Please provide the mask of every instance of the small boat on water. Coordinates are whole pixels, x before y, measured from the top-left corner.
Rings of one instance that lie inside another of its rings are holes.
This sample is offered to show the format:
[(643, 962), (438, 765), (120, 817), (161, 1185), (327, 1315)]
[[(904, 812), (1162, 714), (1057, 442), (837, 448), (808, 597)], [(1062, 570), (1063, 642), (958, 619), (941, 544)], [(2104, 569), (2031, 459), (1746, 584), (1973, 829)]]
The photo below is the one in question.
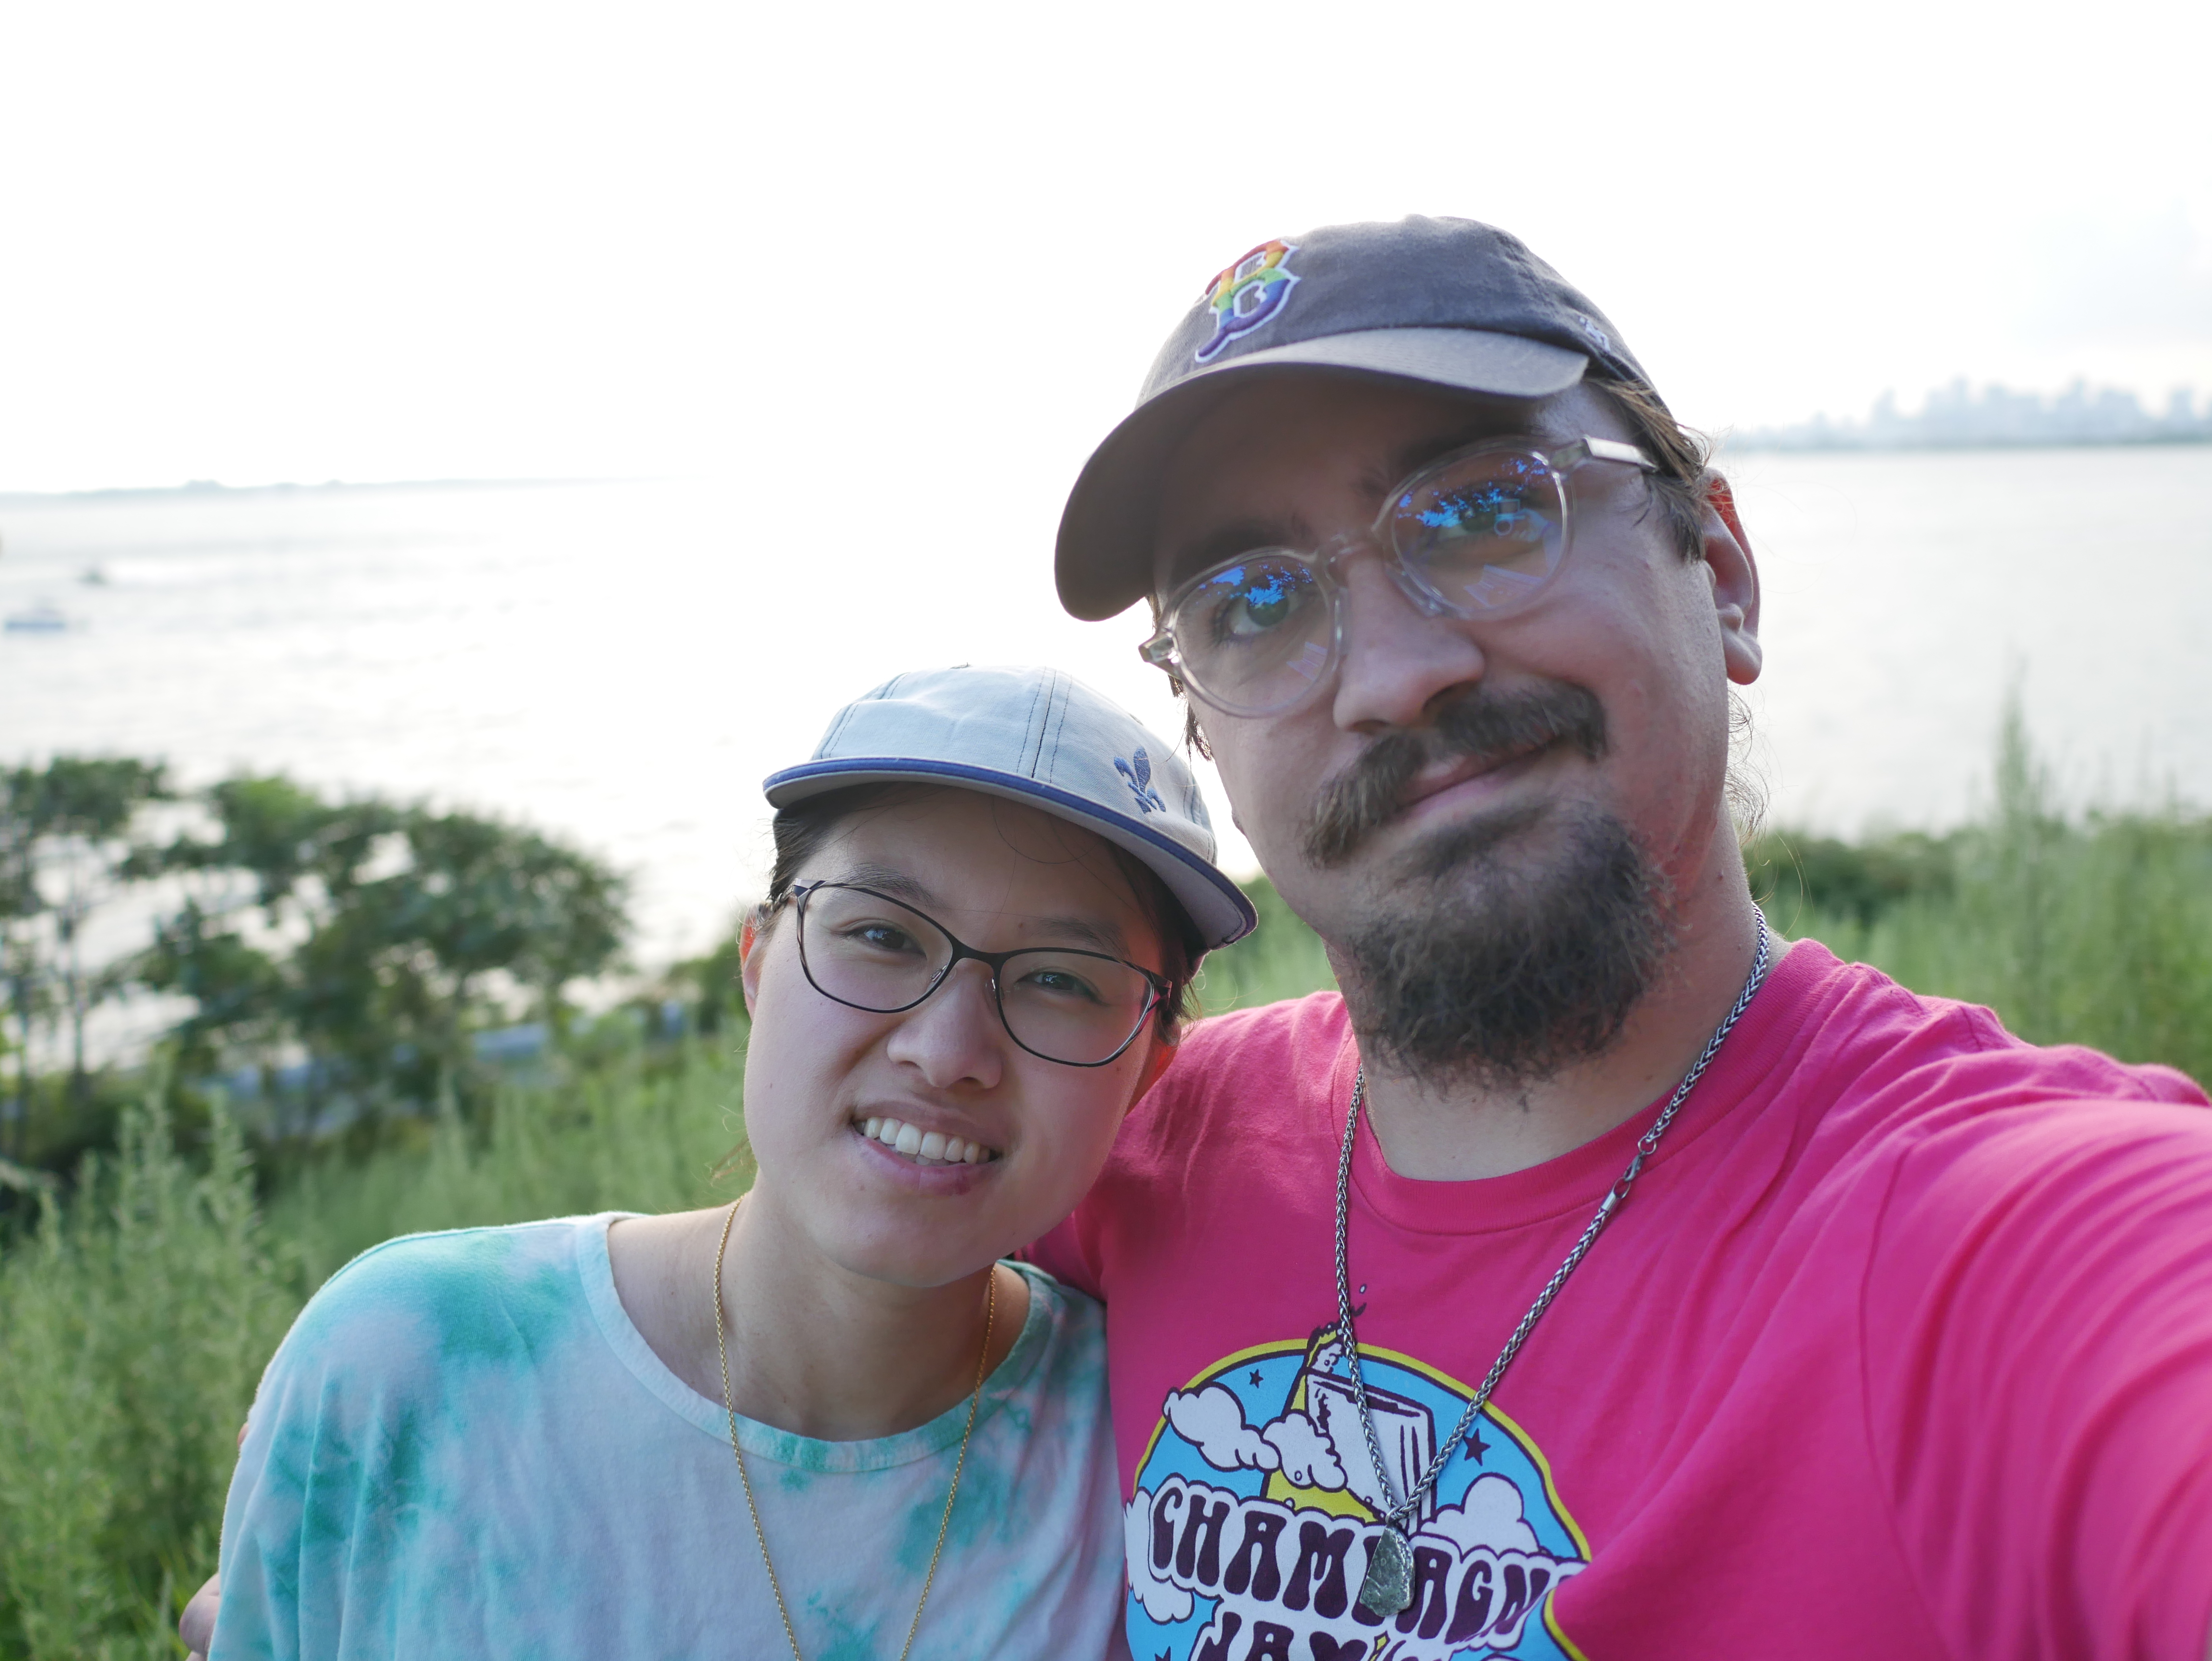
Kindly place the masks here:
[(9, 614), (0, 621), (0, 628), (8, 632), (61, 632), (70, 628), (70, 620), (60, 610), (49, 603), (41, 602), (24, 611)]

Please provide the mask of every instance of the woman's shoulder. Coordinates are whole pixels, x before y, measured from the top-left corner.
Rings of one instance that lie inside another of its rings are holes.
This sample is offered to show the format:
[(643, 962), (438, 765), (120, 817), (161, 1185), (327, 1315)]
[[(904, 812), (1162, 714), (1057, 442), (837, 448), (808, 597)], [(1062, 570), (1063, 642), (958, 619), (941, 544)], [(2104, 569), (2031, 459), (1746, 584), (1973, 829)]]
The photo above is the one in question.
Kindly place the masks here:
[(365, 1366), (386, 1372), (416, 1360), (434, 1363), (525, 1364), (544, 1354), (560, 1335), (590, 1318), (579, 1256), (605, 1218), (585, 1217), (402, 1236), (368, 1250), (337, 1273), (311, 1300), (286, 1341), (285, 1350), (313, 1356), (320, 1368)]
[(1003, 1264), (1022, 1276), (1028, 1284), (1033, 1311), (1031, 1321), (1042, 1318), (1072, 1336), (1081, 1337), (1095, 1333), (1103, 1338), (1104, 1310), (1100, 1301), (1030, 1262), (1007, 1258)]
[(1106, 1371), (1104, 1308), (1098, 1300), (1031, 1263), (1011, 1261), (1008, 1264), (1029, 1283), (1030, 1305), (1024, 1330), (1003, 1369), (1010, 1386), (1063, 1397), (1096, 1394), (1103, 1396)]

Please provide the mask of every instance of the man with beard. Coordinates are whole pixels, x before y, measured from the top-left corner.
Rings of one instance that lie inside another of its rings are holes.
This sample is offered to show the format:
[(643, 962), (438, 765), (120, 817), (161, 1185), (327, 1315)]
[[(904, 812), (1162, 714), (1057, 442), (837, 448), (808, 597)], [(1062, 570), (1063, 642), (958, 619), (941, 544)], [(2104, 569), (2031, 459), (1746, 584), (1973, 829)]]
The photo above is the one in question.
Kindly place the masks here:
[(1135, 1655), (1195, 1661), (1471, 1656), (2202, 1657), (2212, 1618), (2212, 1113), (2181, 1074), (2014, 1040), (1988, 1012), (1917, 996), (1811, 942), (1775, 939), (1750, 895), (1729, 811), (1730, 686), (1759, 672), (1758, 575), (1729, 494), (1598, 309), (1510, 236), (1465, 221), (1331, 228), (1258, 248), (1217, 277), (1159, 356), (1137, 410), (1092, 455), (1068, 503), (1057, 553), (1062, 600), (1086, 619), (1152, 602), (1147, 659), (1175, 677), (1266, 871), (1326, 944), (1343, 991), (1205, 1022), (1127, 1126), (1105, 1179), (1038, 1257), (1108, 1301)]

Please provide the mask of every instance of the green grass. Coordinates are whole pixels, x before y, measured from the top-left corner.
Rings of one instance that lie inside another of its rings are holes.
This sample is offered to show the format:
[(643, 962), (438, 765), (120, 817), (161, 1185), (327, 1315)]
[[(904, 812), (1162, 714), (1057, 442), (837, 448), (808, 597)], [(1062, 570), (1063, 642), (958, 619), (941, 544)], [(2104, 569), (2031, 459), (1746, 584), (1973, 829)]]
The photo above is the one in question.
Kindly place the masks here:
[(1871, 962), (1913, 990), (1990, 1006), (2013, 1031), (2036, 1043), (2087, 1044), (2131, 1062), (2162, 1062), (2212, 1086), (2212, 819), (2180, 812), (2064, 815), (2015, 718), (2008, 722), (1999, 754), (1995, 808), (1981, 820), (1942, 837), (1899, 835), (1852, 843), (1779, 833), (1759, 838), (1749, 849), (1753, 882), (1775, 926), (1787, 935), (1812, 935), (1846, 958)]
[(1913, 990), (1990, 1006), (2014, 1033), (2039, 1043), (2087, 1044), (2130, 1062), (2164, 1062), (2212, 1085), (2212, 836), (2203, 824), (2118, 818), (2063, 828), (2019, 827), (2019, 834), (1966, 837), (1943, 850), (1944, 885), (1911, 894), (1872, 915), (1803, 898), (1785, 882), (1769, 914), (1784, 933), (1817, 937), (1844, 958), (1871, 962)]
[(332, 1150), (295, 1168), (258, 1208), (252, 1171), (234, 1125), (218, 1110), (204, 1144), (187, 1152), (160, 1102), (128, 1111), (118, 1153), (88, 1160), (68, 1200), (50, 1200), (36, 1229), (0, 1256), (0, 1658), (174, 1657), (180, 1603), (212, 1568), (235, 1439), (262, 1366), (310, 1292), (358, 1250), (397, 1233), (606, 1209), (675, 1210), (737, 1191), (711, 1175), (738, 1139), (741, 1062), (702, 1045), (652, 1066), (633, 1056), (569, 1082), (501, 1091), (485, 1126), (467, 1129), (451, 1113), (356, 1163)]
[(329, 1156), (308, 1165), (271, 1195), (265, 1211), (270, 1232), (291, 1245), (303, 1294), (362, 1250), (398, 1233), (511, 1222), (615, 1209), (655, 1213), (707, 1205), (738, 1189), (711, 1180), (714, 1170), (741, 1140), (742, 1057), (726, 1045), (689, 1049), (676, 1062), (647, 1067), (634, 1055), (558, 1086), (508, 1086), (496, 1094), (486, 1128), (467, 1127), (449, 1111), (423, 1127), (416, 1145), (385, 1148), (361, 1162)]
[[(667, 1056), (619, 1046), (550, 1081), (505, 1086), (473, 1123), (451, 1112), (410, 1125), (365, 1159), (331, 1148), (283, 1168), (259, 1203), (246, 1149), (224, 1115), (179, 1129), (158, 1104), (130, 1110), (118, 1153), (89, 1161), (67, 1198), (50, 1196), (40, 1226), (0, 1256), (0, 1658), (173, 1656), (176, 1607), (211, 1566), (234, 1439), (262, 1364), (310, 1291), (359, 1250), (398, 1232), (615, 1208), (660, 1211), (709, 1202), (737, 1189), (709, 1175), (738, 1140), (742, 1031)], [(2001, 760), (1997, 806), (1982, 822), (1946, 837), (1894, 836), (1852, 843), (1777, 832), (1751, 844), (1753, 878), (1778, 928), (1877, 964), (1916, 989), (1990, 1003), (2015, 1031), (2039, 1041), (2089, 1043), (2131, 1060), (2164, 1061), (2212, 1081), (2212, 821), (2182, 814), (2062, 816), (2015, 729)], [(1199, 994), (1209, 1013), (1297, 995), (1331, 983), (1319, 941), (1261, 884), (1259, 934), (1208, 961)]]
[(1291, 911), (1263, 876), (1244, 885), (1261, 921), (1255, 933), (1230, 947), (1208, 954), (1194, 987), (1203, 1014), (1212, 1015), (1299, 996), (1336, 984), (1319, 937)]
[(40, 1658), (171, 1654), (178, 1587), (188, 1592), (212, 1561), (235, 1430), (264, 1361), (299, 1306), (295, 1280), (280, 1243), (256, 1220), (250, 1169), (235, 1129), (218, 1117), (205, 1159), (196, 1167), (177, 1154), (166, 1116), (158, 1108), (132, 1110), (114, 1157), (89, 1162), (70, 1203), (50, 1205), (37, 1230), (0, 1260), (0, 1652)]

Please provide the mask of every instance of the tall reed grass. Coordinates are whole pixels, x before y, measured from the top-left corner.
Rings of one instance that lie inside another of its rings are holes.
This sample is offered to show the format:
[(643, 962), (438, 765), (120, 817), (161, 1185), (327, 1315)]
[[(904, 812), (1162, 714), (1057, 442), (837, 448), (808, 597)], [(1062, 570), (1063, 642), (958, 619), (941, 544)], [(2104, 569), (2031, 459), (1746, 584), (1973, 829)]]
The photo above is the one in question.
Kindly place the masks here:
[(1753, 879), (1775, 926), (1786, 934), (1817, 937), (1843, 958), (1872, 963), (1914, 991), (1990, 1006), (2014, 1032), (2035, 1043), (2087, 1044), (2130, 1062), (2162, 1062), (2212, 1086), (2212, 819), (2183, 812), (2064, 813), (2047, 770), (2034, 754), (2015, 713), (2008, 717), (2000, 744), (1993, 809), (1977, 822), (1942, 838), (1905, 835), (1850, 844), (1781, 834), (1760, 838), (1751, 849)]
[(742, 1059), (730, 1046), (702, 1043), (653, 1065), (637, 1052), (559, 1084), (507, 1086), (496, 1092), (487, 1126), (472, 1129), (448, 1108), (438, 1116), (416, 1146), (385, 1148), (362, 1162), (329, 1156), (309, 1163), (270, 1195), (266, 1211), (269, 1231), (295, 1253), (297, 1285), (304, 1295), (361, 1250), (397, 1234), (613, 1210), (658, 1213), (707, 1205), (734, 1196), (740, 1187), (712, 1177), (742, 1137)]
[(173, 1627), (183, 1600), (212, 1569), (235, 1436), (265, 1360), (311, 1292), (359, 1250), (398, 1233), (610, 1209), (667, 1210), (706, 1203), (737, 1190), (711, 1177), (738, 1137), (741, 1063), (726, 1050), (701, 1046), (651, 1065), (641, 1054), (574, 1080), (502, 1090), (485, 1128), (473, 1132), (448, 1110), (406, 1144), (351, 1162), (334, 1149), (294, 1169), (260, 1207), (246, 1152), (233, 1120), (218, 1110), (204, 1148), (183, 1153), (158, 1088), (128, 1114), (117, 1154), (88, 1161), (70, 1198), (52, 1200), (29, 1236), (0, 1256), (0, 1657), (43, 1661), (180, 1656)]
[(0, 1652), (39, 1658), (173, 1655), (177, 1589), (195, 1586), (212, 1559), (235, 1430), (262, 1366), (298, 1308), (297, 1274), (283, 1243), (257, 1220), (246, 1153), (234, 1125), (218, 1116), (203, 1167), (178, 1154), (165, 1111), (156, 1104), (131, 1110), (114, 1157), (90, 1162), (69, 1203), (51, 1202), (34, 1232), (0, 1260)]
[(1194, 988), (1203, 1013), (1208, 1016), (1298, 996), (1336, 984), (1320, 938), (1293, 913), (1266, 878), (1259, 877), (1243, 885), (1261, 920), (1255, 931), (1237, 944), (1207, 955)]

